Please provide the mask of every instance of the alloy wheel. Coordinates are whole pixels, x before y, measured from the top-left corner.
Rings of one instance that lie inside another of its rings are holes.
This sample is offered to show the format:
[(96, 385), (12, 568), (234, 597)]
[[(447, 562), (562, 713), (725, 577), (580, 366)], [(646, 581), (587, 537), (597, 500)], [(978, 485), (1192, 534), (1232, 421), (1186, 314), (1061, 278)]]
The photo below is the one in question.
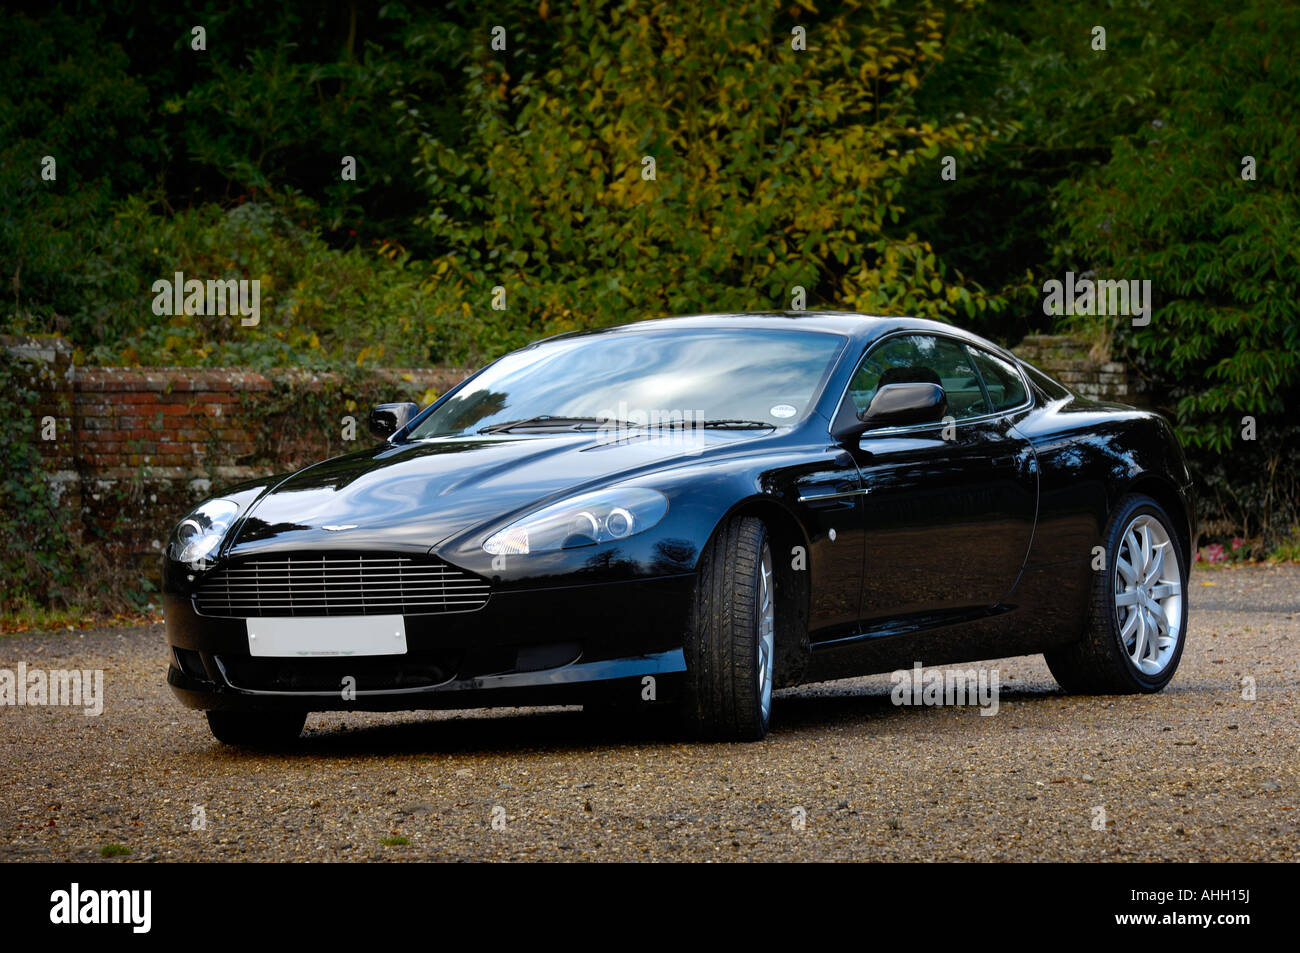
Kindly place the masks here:
[(1148, 514), (1135, 516), (1120, 537), (1114, 575), (1114, 604), (1121, 641), (1130, 661), (1140, 672), (1149, 677), (1161, 674), (1174, 656), (1182, 629), (1183, 600), (1182, 595), (1184, 581), (1170, 534), (1159, 520)]
[(772, 560), (769, 546), (763, 545), (756, 599), (756, 617), (758, 621), (758, 687), (762, 718), (766, 722), (770, 716), (774, 670), (774, 636), (775, 628)]

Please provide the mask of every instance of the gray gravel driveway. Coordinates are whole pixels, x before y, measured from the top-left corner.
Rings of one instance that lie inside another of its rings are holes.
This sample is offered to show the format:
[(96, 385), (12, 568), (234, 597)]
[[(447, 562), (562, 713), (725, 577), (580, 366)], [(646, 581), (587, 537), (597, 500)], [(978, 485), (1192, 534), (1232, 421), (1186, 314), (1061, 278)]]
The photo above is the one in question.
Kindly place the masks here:
[(1039, 656), (1000, 660), (1002, 691), (998, 715), (986, 718), (973, 708), (899, 708), (890, 703), (888, 675), (805, 687), (778, 695), (770, 739), (753, 745), (687, 743), (658, 725), (613, 726), (569, 709), (310, 716), (302, 746), (290, 754), (262, 755), (224, 748), (211, 738), (202, 715), (179, 707), (164, 684), (166, 653), (160, 626), (0, 638), (0, 667), (104, 669), (106, 703), (99, 717), (68, 707), (0, 707), (0, 860), (97, 860), (107, 844), (130, 849), (111, 863), (159, 860), (638, 860), (1299, 860), (1300, 856), (1300, 566), (1194, 572), (1189, 642), (1179, 672), (1166, 692), (1152, 696), (1071, 698), (1060, 694)]

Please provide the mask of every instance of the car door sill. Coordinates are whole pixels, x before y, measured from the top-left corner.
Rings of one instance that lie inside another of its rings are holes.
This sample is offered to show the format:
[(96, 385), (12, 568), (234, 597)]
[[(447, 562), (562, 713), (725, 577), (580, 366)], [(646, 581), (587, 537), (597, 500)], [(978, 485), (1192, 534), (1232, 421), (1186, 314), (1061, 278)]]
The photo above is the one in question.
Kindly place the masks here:
[(983, 619), (1009, 611), (1011, 607), (1003, 604), (995, 606), (985, 606), (971, 607), (934, 613), (922, 613), (864, 625), (852, 633), (812, 642), (810, 647), (813, 652), (859, 643), (894, 637)]

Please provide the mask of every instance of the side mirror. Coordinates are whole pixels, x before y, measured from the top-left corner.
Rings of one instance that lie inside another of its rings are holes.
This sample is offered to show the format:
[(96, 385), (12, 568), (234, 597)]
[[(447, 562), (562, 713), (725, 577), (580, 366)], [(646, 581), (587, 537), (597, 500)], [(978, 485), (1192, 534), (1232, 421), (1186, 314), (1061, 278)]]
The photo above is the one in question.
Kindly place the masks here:
[(412, 402), (376, 404), (369, 413), (368, 428), (371, 434), (380, 440), (386, 440), (409, 423), (419, 412), (419, 406)]
[(946, 394), (941, 386), (931, 383), (918, 382), (890, 384), (880, 387), (861, 419), (866, 426), (863, 431), (883, 427), (906, 426), (940, 421), (946, 413), (947, 407)]

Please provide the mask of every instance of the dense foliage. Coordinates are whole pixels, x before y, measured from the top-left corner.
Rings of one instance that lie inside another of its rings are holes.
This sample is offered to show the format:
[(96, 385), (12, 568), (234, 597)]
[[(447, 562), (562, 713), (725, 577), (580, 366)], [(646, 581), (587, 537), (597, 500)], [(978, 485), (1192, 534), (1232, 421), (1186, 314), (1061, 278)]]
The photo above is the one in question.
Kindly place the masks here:
[(1292, 413), (1300, 402), (1300, 252), (1300, 144), (1294, 123), (1285, 119), (1300, 101), (1300, 71), (1294, 48), (1300, 36), (1300, 7), (1255, 5), (1222, 17), (1168, 66), (1171, 90), (1153, 116), (1113, 140), (1109, 162), (1059, 187), (1060, 201), (1072, 211), (1062, 219), (1057, 259), (1081, 261), (1110, 276), (1150, 276), (1159, 293), (1152, 325), (1140, 328), (1109, 318), (1083, 319), (1085, 328), (1113, 340), (1147, 376), (1196, 452), (1199, 470), (1223, 518), (1251, 531), (1276, 529), (1300, 519), (1300, 427)]
[[(119, 527), (113, 522), (88, 527), (84, 534), (74, 529), (75, 511), (64, 498), (61, 486), (48, 480), (36, 441), (12, 440), (6, 442), (4, 467), (0, 472), (0, 617), (35, 606), (96, 606), (101, 613), (134, 612), (147, 607), (155, 588), (150, 578), (123, 577), (114, 571), (112, 543)], [(39, 398), (40, 376), (49, 371), (0, 349), (0, 392), (5, 398), (6, 419), (13, 433), (37, 434), (40, 428), (34, 410)]]
[[(475, 301), (494, 283), (516, 293), (508, 327), (527, 336), (658, 313), (790, 307), (794, 288), (804, 288), (807, 305), (973, 318), (986, 296), (958, 275), (949, 275), (924, 237), (897, 227), (904, 178), (922, 168), (937, 182), (940, 155), (977, 153), (993, 135), (976, 117), (954, 117), (935, 125), (917, 114), (916, 93), (922, 76), (940, 62), (948, 17), (933, 5), (844, 9), (819, 16), (719, 3), (702, 24), (698, 11), (671, 3), (640, 14), (636, 6), (566, 16), (548, 31), (554, 49), (574, 52), (544, 70), (521, 73), (507, 54), (469, 68), (462, 128), (454, 141), (420, 135), (417, 165), (432, 204), (421, 222), (449, 245), (447, 277)], [(810, 19), (808, 49), (795, 50), (791, 26)]]

